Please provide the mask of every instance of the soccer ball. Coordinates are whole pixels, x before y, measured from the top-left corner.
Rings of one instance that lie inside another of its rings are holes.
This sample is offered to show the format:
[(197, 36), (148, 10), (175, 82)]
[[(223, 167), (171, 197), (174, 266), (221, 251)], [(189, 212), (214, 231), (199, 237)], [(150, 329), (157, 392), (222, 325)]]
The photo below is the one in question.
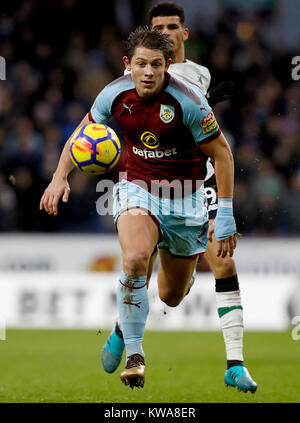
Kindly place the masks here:
[(120, 158), (121, 147), (119, 139), (116, 133), (109, 127), (103, 124), (89, 123), (79, 128), (74, 134), (70, 143), (70, 153), (73, 163), (81, 170), (86, 173), (91, 175), (100, 174), (104, 174), (114, 167)]

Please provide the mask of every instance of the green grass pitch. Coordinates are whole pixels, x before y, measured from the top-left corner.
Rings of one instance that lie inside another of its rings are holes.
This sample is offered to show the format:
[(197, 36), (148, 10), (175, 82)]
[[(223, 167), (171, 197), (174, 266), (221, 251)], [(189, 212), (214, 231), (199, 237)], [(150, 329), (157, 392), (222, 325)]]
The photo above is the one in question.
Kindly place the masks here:
[(119, 369), (113, 375), (106, 374), (101, 366), (100, 353), (107, 337), (108, 331), (97, 334), (97, 330), (7, 330), (6, 341), (0, 341), (0, 403), (74, 403), (78, 402), (109, 403), (280, 403), (300, 402), (300, 341), (293, 341), (290, 332), (246, 332), (244, 336), (244, 353), (246, 365), (254, 379), (258, 384), (258, 390), (255, 394), (239, 392), (233, 388), (225, 388), (224, 384), (225, 358), (224, 345), (221, 332), (154, 332), (146, 331), (144, 346), (146, 357), (146, 381), (144, 389), (131, 389), (120, 382), (119, 375), (124, 366), (124, 357)]

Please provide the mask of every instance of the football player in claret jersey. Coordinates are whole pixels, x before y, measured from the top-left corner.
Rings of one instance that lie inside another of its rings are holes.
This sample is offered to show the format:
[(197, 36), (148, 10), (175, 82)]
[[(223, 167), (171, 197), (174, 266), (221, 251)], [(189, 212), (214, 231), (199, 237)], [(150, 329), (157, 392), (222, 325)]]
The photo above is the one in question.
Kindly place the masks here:
[[(233, 258), (229, 256), (221, 257), (216, 254), (217, 248), (217, 242), (214, 235), (208, 244), (207, 249), (204, 255), (214, 273), (215, 279), (216, 299), (218, 312), (225, 343), (227, 359), (227, 369), (225, 373), (225, 385), (237, 386), (241, 390), (256, 392), (257, 385), (251, 378), (244, 365), (243, 352), (243, 311), (236, 268)], [(185, 58), (184, 42), (188, 39), (189, 31), (184, 25), (184, 11), (179, 5), (169, 2), (164, 2), (156, 5), (149, 11), (149, 19), (152, 27), (168, 35), (171, 41), (173, 50), (172, 62), (167, 70), (170, 74), (192, 83), (199, 87), (212, 107), (219, 102), (229, 99), (233, 87), (231, 82), (224, 82), (209, 91), (211, 77), (208, 69)], [(120, 322), (117, 321), (102, 351), (102, 363), (105, 370), (110, 373), (116, 370), (121, 360), (124, 347)], [(218, 204), (216, 180), (213, 166), (209, 160), (207, 164), (207, 175), (204, 183), (206, 196), (208, 204), (208, 215), (211, 225), (216, 216)], [(189, 284), (188, 292), (194, 282), (195, 274), (193, 274)], [(151, 268), (155, 259), (156, 253), (151, 257)], [(149, 282), (151, 274), (149, 270), (147, 282)]]
[[(147, 284), (147, 276), (151, 268), (151, 256), (158, 246), (159, 254), (158, 286), (160, 299), (170, 306), (178, 305), (186, 293), (199, 255), (205, 252), (207, 241), (214, 231), (218, 244), (218, 252), (221, 256), (232, 255), (236, 246), (236, 228), (232, 210), (233, 180), (233, 158), (229, 147), (201, 90), (193, 85), (171, 76), (166, 72), (171, 62), (172, 47), (168, 37), (156, 30), (141, 27), (129, 35), (124, 63), (131, 73), (114, 81), (104, 88), (97, 97), (92, 108), (76, 129), (88, 122), (107, 123), (113, 116), (122, 129), (127, 148), (126, 154), (124, 179), (114, 186), (114, 216), (122, 252), (123, 268), (117, 287), (117, 301), (126, 353), (126, 367), (120, 376), (123, 383), (132, 387), (143, 387), (145, 380), (145, 354), (143, 350), (143, 338), (149, 308)], [(69, 139), (62, 153), (52, 180), (41, 198), (40, 208), (52, 215), (57, 215), (57, 205), (60, 198), (67, 202), (70, 190), (67, 180), (68, 175), (74, 166), (69, 156)], [(219, 194), (219, 205), (214, 225), (208, 229), (208, 218), (203, 185), (207, 156), (215, 160), (217, 182)]]

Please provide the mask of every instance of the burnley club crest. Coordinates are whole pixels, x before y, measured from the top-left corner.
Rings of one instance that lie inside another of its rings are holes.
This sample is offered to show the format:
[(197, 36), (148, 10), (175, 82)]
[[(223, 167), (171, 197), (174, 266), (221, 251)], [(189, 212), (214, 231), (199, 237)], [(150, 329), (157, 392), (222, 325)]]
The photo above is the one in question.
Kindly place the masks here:
[(174, 119), (175, 113), (175, 109), (173, 106), (165, 105), (161, 104), (160, 111), (160, 118), (164, 123), (168, 123), (172, 121)]

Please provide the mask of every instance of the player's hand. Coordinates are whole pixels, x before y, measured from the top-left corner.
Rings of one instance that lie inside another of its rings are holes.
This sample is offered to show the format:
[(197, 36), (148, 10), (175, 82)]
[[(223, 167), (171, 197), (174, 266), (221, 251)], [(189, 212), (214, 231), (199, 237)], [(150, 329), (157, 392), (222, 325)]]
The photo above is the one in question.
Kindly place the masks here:
[(236, 234), (237, 230), (234, 217), (233, 215), (232, 200), (231, 198), (218, 198), (218, 205), (216, 217), (209, 227), (207, 236), (209, 241), (212, 241), (213, 232), (218, 243), (217, 256), (225, 257), (228, 253), (232, 257), (235, 247), (236, 249)]
[[(231, 258), (232, 257), (237, 244), (237, 239), (236, 234), (235, 234), (225, 239), (217, 241), (218, 248), (217, 249), (217, 257), (221, 256), (223, 258), (227, 256), (228, 254)], [(213, 238), (214, 228), (215, 230), (215, 225), (213, 224), (209, 226), (207, 238), (208, 238), (209, 242), (212, 242)]]
[(215, 87), (210, 89), (207, 94), (206, 97), (208, 102), (211, 107), (213, 107), (218, 103), (223, 101), (228, 100), (231, 98), (234, 88), (234, 83), (231, 81), (223, 81)]
[(69, 197), (70, 191), (70, 187), (68, 182), (66, 178), (59, 177), (54, 175), (51, 182), (45, 191), (40, 201), (40, 210), (44, 209), (49, 215), (57, 216), (58, 212), (58, 203), (61, 197), (63, 202), (67, 202)]

